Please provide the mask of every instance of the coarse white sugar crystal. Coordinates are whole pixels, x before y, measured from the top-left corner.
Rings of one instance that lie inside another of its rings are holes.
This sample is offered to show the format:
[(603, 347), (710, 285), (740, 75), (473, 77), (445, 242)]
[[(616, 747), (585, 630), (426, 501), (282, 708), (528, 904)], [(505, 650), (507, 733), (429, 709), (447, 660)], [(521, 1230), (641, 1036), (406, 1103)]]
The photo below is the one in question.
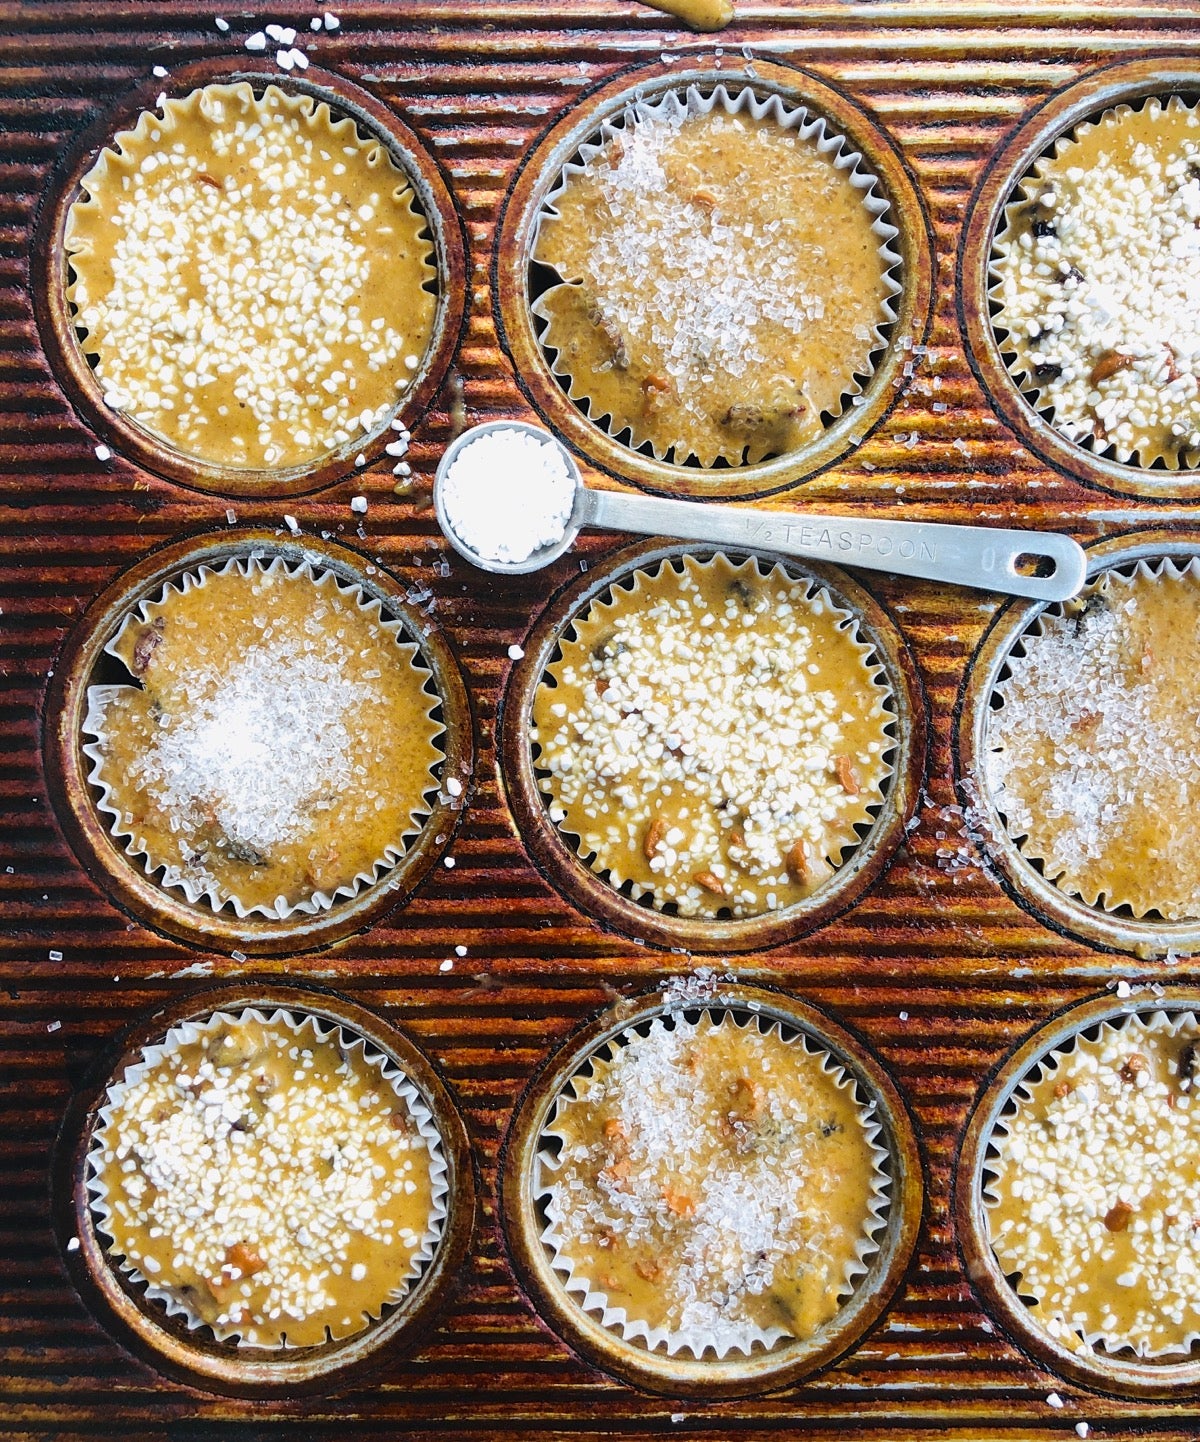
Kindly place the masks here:
[(216, 17), (214, 22), (217, 29), (223, 33), (229, 32), (229, 23), (221, 16)]
[(447, 972), (453, 970), (454, 964), (453, 960), (449, 959), (444, 959), (439, 965), (439, 970), (442, 972)]
[(510, 659), (515, 661), (523, 658), (525, 654), (523, 648), (516, 644), (512, 644), (508, 648), (507, 654)]
[(366, 495), (355, 495), (350, 502), (350, 510), (356, 514), (366, 514), (368, 507), (368, 501)]
[(166, 68), (160, 65), (155, 65), (152, 70), (152, 75), (157, 78), (166, 78), (169, 72)]
[(299, 535), (301, 529), (297, 518), (293, 515), (289, 514), (285, 514), (283, 518), (285, 525), (292, 535)]
[(448, 794), (456, 797), (462, 795), (462, 784), (457, 778), (449, 777), (445, 783), (445, 788)]
[(252, 34), (246, 39), (245, 44), (246, 50), (254, 52), (265, 51), (267, 44), (267, 38), (264, 32), (259, 31)]
[(1061, 1397), (1056, 1392), (1052, 1392), (1046, 1396), (1047, 1405), (1057, 1409), (1063, 1408), (1064, 1403)]
[(97, 459), (102, 462), (108, 461), (112, 456), (112, 451), (107, 445), (101, 444), (97, 444), (95, 448), (95, 454)]
[(326, 31), (334, 31), (340, 28), (340, 18), (329, 12), (324, 12), (324, 26)]
[(67, 1247), (68, 1252), (77, 1252), (80, 1248), (80, 1241), (78, 1237), (73, 1237), (68, 1240)]
[(459, 451), (442, 479), (441, 494), (445, 517), (456, 538), (484, 561), (520, 565), (540, 550), (562, 542), (575, 502), (575, 481), (561, 448), (548, 436), (543, 441), (523, 429), (488, 430), (467, 442)]

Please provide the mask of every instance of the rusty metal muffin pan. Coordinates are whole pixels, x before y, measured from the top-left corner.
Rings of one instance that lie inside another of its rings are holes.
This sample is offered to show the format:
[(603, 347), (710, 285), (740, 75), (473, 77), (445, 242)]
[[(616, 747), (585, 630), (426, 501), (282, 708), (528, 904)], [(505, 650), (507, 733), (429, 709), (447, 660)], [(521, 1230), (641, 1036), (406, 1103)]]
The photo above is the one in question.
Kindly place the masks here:
[[(308, 1439), (494, 1439), (562, 1436), (923, 1439), (1193, 1438), (1200, 1391), (1187, 1376), (1168, 1390), (1074, 1369), (1019, 1328), (969, 1241), (970, 1122), (1008, 1059), (1048, 1021), (1084, 1000), (1158, 1004), (1157, 986), (1200, 987), (1192, 940), (1106, 937), (1033, 895), (956, 787), (971, 761), (970, 717), (991, 641), (1024, 613), (995, 597), (864, 573), (841, 577), (894, 642), (911, 699), (911, 788), (866, 884), (805, 924), (702, 951), (696, 938), (649, 929), (582, 886), (577, 857), (541, 831), (511, 746), (548, 620), (628, 555), (619, 539), (591, 532), (545, 574), (501, 579), (480, 575), (445, 548), (428, 504), (436, 461), (464, 423), (509, 417), (551, 425), (574, 450), (588, 486), (671, 490), (655, 462), (606, 443), (560, 391), (528, 325), (527, 228), (543, 186), (607, 105), (639, 86), (778, 85), (837, 117), (889, 191), (911, 292), (862, 414), (824, 450), (710, 493), (836, 513), (1062, 530), (1089, 546), (1193, 547), (1200, 525), (1195, 476), (1119, 469), (1057, 437), (1016, 391), (995, 347), (986, 300), (986, 262), (1003, 197), (1055, 132), (1132, 93), (1199, 90), (1200, 35), (1191, 6), (1136, 0), (1058, 5), (1045, 0), (746, 1), (728, 31), (696, 36), (636, 1), (345, 0), (333, 30), (278, 6), (223, 14), (178, 0), (114, 6), (0, 3), (0, 624), (3, 634), (0, 998), (0, 1436), (249, 1442), (290, 1429)], [(804, 1011), (878, 1065), (913, 1125), (925, 1187), (915, 1248), (877, 1293), (865, 1328), (813, 1364), (726, 1397), (651, 1388), (570, 1333), (506, 1239), (504, 1199), (522, 1104), (580, 1027), (702, 965)], [(255, 983), (327, 986), (372, 1025), (395, 1026), (426, 1054), (464, 1122), (480, 1202), (472, 1239), (422, 1333), (284, 1396), (225, 1391), (124, 1327), (87, 1281), (65, 1214), (62, 1163), (119, 1034), (188, 1006), (197, 983), (238, 986), (253, 967)], [(345, 566), (443, 640), (462, 684), (466, 803), (405, 884), (341, 928), (284, 938), (205, 931), (127, 888), (106, 834), (85, 835), (86, 781), (68, 788), (62, 726), (104, 616), (130, 583), (206, 544), (247, 532)], [(443, 272), (443, 331), (404, 414), (412, 433), (402, 494), (377, 439), (360, 469), (346, 457), (267, 489), (196, 473), (98, 408), (62, 302), (61, 217), (89, 156), (155, 96), (242, 74), (317, 87), (392, 145), (417, 184)], [(268, 24), (294, 26), (311, 68), (287, 74), (243, 42)]]

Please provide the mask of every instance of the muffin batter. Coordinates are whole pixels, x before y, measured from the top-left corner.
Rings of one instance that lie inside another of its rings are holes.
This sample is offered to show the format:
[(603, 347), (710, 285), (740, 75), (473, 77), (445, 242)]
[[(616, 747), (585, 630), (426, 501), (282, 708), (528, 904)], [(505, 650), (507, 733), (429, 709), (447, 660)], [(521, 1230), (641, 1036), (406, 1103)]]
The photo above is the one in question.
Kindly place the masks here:
[(107, 1191), (97, 1226), (113, 1239), (111, 1249), (154, 1284), (175, 1294), (193, 1317), (255, 1346), (310, 1346), (358, 1331), (407, 1289), (414, 1258), (431, 1233), (432, 1189), (430, 1147), (404, 1101), (357, 1047), (339, 1046), (339, 1032), (321, 1041), (310, 1017), (300, 1029), (250, 1013), (208, 1024), (198, 1038), (177, 1044), (126, 1089), (99, 1130), (90, 1158)]
[(631, 1034), (615, 1045), (612, 1060), (597, 1058), (562, 1097), (546, 1135), (563, 1143), (558, 1165), (542, 1168), (557, 1256), (631, 1319), (721, 1347), (730, 1329), (749, 1327), (804, 1339), (835, 1314), (850, 1289), (846, 1271), (857, 1263), (873, 1221), (869, 1206), (879, 1171), (851, 1085), (840, 1084), (802, 1043), (724, 1017), (716, 1024), (707, 1011), (694, 1023), (679, 1015), (671, 1029), (657, 1019), (646, 1036)]
[(351, 119), (335, 121), (326, 106), (268, 85), (261, 99), (245, 83), (208, 86), (144, 114), (99, 157), (68, 217), (64, 246), (76, 278), (66, 291), (107, 402), (179, 451), (212, 464), (257, 470), (281, 470), (311, 462), (383, 424), (419, 367), (432, 333), (435, 308), (433, 254), (407, 178), (377, 141), (361, 139)]
[(1143, 1356), (1190, 1349), (1186, 1338), (1200, 1331), (1200, 1301), (1194, 1281), (1200, 1266), (1200, 1183), (1196, 1165), (1200, 1136), (1200, 1108), (1193, 1090), (1198, 1072), (1197, 1025), (1190, 1016), (1178, 1032), (1155, 1028), (1134, 1017), (1121, 1029), (1105, 1024), (1096, 1041), (1078, 1035), (1073, 1048), (1018, 1096), (1017, 1110), (995, 1135), (999, 1160), (989, 1164), (997, 1176), (985, 1195), (992, 1245), (1006, 1270), (1020, 1273), (1019, 1291), (1037, 1299), (1032, 1314), (1053, 1336), (1081, 1349), (1102, 1335), (1111, 1351), (1127, 1345)]
[(753, 561), (683, 557), (681, 573), (664, 563), (656, 575), (641, 571), (575, 622), (534, 698), (534, 736), (552, 817), (580, 841), (580, 851), (618, 887), (628, 878), (660, 907), (673, 902), (682, 916), (752, 915), (794, 905), (826, 881), (882, 801), (890, 749), (888, 688), (847, 613), (834, 608), (827, 595), (775, 568), (764, 576)]
[(106, 790), (101, 810), (118, 814), (112, 830), (196, 899), (203, 893), (217, 908), (234, 897), (243, 908), (280, 916), (299, 903), (328, 907), (335, 892), (398, 858), (423, 814), (440, 754), (434, 743), (441, 729), (430, 717), (438, 699), (423, 689), (430, 673), (415, 661), (415, 645), (396, 641), (396, 623), (381, 624), (377, 605), (364, 611), (357, 591), (341, 591), (331, 573), (290, 572), (280, 563), (249, 561), (168, 587), (160, 600), (143, 603), (110, 646), (138, 684), (91, 688), (86, 730), (99, 739), (86, 750), (97, 763), (91, 779)]
[(1010, 333), (1003, 348), (1016, 350), (1014, 368), (1036, 392), (1038, 406), (1052, 406), (1054, 424), (1073, 440), (1091, 439), (1100, 451), (1111, 445), (1120, 461), (1135, 459), (1146, 467), (1159, 456), (1171, 469), (1200, 462), (1200, 149), (1200, 114), (1175, 99), (1164, 106), (1152, 98), (1140, 112), (1123, 105), (1078, 128), (1022, 182), (1006, 228), (996, 242), (994, 298), (1001, 304), (994, 323)]
[(710, 465), (719, 457), (735, 464), (797, 449), (822, 433), (822, 411), (837, 415), (882, 341), (878, 328), (889, 317), (887, 299), (895, 290), (863, 189), (814, 142), (768, 117), (758, 120), (748, 113), (692, 113), (679, 104), (674, 114), (631, 110), (622, 131), (605, 140), (579, 171), (571, 168), (538, 229), (533, 259), (553, 268), (562, 281), (537, 300), (533, 311), (549, 322), (543, 339), (574, 399), (616, 436), (629, 427), (633, 447), (649, 440), (656, 454)]
[(1200, 712), (1200, 574), (1165, 563), (1154, 572), (1140, 565), (1131, 578), (1109, 570), (1058, 614), (1046, 613), (1037, 632), (1023, 638), (1024, 655), (1010, 658), (1011, 675), (997, 686), (1004, 705), (987, 715), (986, 778), (996, 805), (1025, 856), (1042, 861), (1046, 876), (1067, 893), (1110, 910), (1127, 903), (1139, 918), (1153, 912), (1171, 921), (1200, 917), (1200, 843), (1187, 821), (1200, 801), (1200, 751), (1197, 747), (1197, 716)]

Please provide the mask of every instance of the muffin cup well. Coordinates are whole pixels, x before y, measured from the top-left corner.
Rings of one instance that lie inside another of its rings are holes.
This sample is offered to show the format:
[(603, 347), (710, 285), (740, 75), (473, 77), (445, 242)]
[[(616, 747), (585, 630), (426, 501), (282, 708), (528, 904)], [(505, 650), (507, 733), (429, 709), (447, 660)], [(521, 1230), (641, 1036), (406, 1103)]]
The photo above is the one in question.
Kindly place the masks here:
[(1200, 474), (1193, 470), (1127, 464), (1111, 454), (1080, 446), (1042, 415), (1011, 373), (1004, 346), (994, 327), (990, 296), (993, 284), (992, 264), (997, 236), (1005, 227), (1007, 211), (1021, 182), (1032, 173), (1039, 159), (1052, 151), (1057, 141), (1114, 107), (1176, 96), (1192, 100), (1200, 95), (1200, 61), (1189, 55), (1163, 55), (1150, 60), (1122, 61), (1095, 71), (1061, 89), (1037, 107), (1000, 148), (984, 171), (968, 209), (959, 261), (959, 320), (968, 342), (967, 353), (978, 380), (1019, 440), (1042, 459), (1086, 484), (1120, 494), (1144, 496), (1161, 500), (1200, 496)]
[[(812, 116), (803, 105), (788, 104), (780, 95), (760, 96), (748, 85), (739, 89), (721, 84), (707, 94), (693, 84), (680, 91), (670, 91), (653, 101), (634, 100), (620, 116), (605, 120), (596, 135), (580, 147), (578, 156), (568, 162), (542, 204), (531, 238), (531, 254), (541, 265), (551, 265), (536, 253), (544, 222), (557, 216), (557, 201), (591, 162), (638, 124), (657, 121), (676, 122), (688, 117), (719, 114), (769, 121), (809, 143), (858, 190), (878, 243), (885, 291), (878, 320), (871, 329), (869, 351), (865, 364), (848, 377), (844, 391), (824, 412), (832, 423), (846, 411), (852, 396), (860, 396), (887, 341), (887, 330), (896, 322), (895, 296), (903, 289), (894, 276), (902, 260), (893, 245), (899, 230), (888, 218), (890, 207), (879, 191), (877, 178), (863, 168), (862, 158), (822, 115)], [(641, 432), (634, 420), (617, 420), (610, 414), (599, 414), (600, 407), (589, 390), (588, 378), (573, 373), (564, 346), (558, 343), (555, 314), (546, 303), (568, 283), (565, 279), (532, 302), (532, 314), (546, 326), (541, 342), (551, 369), (577, 407), (587, 407), (591, 421), (615, 439), (623, 440), (632, 450), (644, 449), (658, 461), (673, 464), (694, 463), (707, 472), (718, 459), (736, 467), (769, 457), (754, 455), (754, 443), (731, 445), (710, 456), (695, 456), (681, 437), (656, 444), (649, 431)]]
[[(824, 1366), (851, 1347), (879, 1316), (902, 1277), (916, 1239), (922, 1204), (922, 1168), (907, 1110), (886, 1073), (861, 1044), (829, 1018), (804, 1002), (768, 990), (700, 978), (673, 979), (658, 992), (623, 1000), (585, 1026), (545, 1064), (520, 1101), (503, 1151), (502, 1180), (506, 1236), (520, 1277), (553, 1327), (599, 1366), (648, 1391), (688, 1397), (745, 1396), (783, 1386)], [(771, 1347), (747, 1338), (748, 1346), (695, 1355), (690, 1346), (650, 1348), (635, 1322), (604, 1314), (600, 1294), (565, 1281), (546, 1233), (549, 1220), (538, 1198), (544, 1179), (543, 1145), (561, 1096), (594, 1057), (619, 1044), (622, 1037), (678, 1013), (695, 1017), (705, 1010), (766, 1029), (777, 1025), (843, 1075), (879, 1129), (874, 1143), (885, 1157), (878, 1170), (888, 1178), (880, 1191), (880, 1225), (866, 1233), (861, 1271), (838, 1313), (806, 1340), (777, 1339)]]
[(1089, 1346), (1080, 1335), (1057, 1337), (1033, 1318), (1016, 1285), (1009, 1279), (991, 1244), (985, 1196), (993, 1136), (1013, 1107), (1022, 1083), (1057, 1053), (1065, 1052), (1078, 1034), (1104, 1026), (1119, 1028), (1131, 1017), (1157, 1025), (1175, 1025), (1181, 1013), (1193, 1019), (1200, 1010), (1200, 991), (1182, 987), (1156, 987), (1153, 994), (1118, 1000), (1111, 993), (1064, 1009), (1033, 1033), (1006, 1058), (979, 1097), (969, 1121), (955, 1178), (953, 1203), (958, 1239), (967, 1273), (989, 1312), (1019, 1345), (1052, 1370), (1074, 1382), (1120, 1396), (1175, 1399), (1200, 1395), (1200, 1361), (1195, 1344), (1186, 1356), (1178, 1353), (1138, 1358), (1130, 1347), (1109, 1351)]
[(230, 496), (276, 497), (303, 494), (327, 486), (354, 469), (355, 458), (362, 452), (371, 460), (381, 456), (390, 436), (387, 419), (328, 455), (288, 468), (258, 472), (206, 462), (189, 456), (105, 404), (103, 393), (76, 335), (76, 319), (69, 298), (69, 262), (64, 243), (70, 209), (81, 194), (81, 181), (117, 132), (130, 129), (142, 114), (155, 111), (161, 95), (174, 100), (206, 85), (248, 83), (259, 92), (270, 84), (290, 95), (308, 96), (376, 141), (408, 178), (429, 233), (438, 283), (432, 338), (392, 412), (413, 428), (439, 391), (457, 346), (464, 319), (467, 263), (463, 228), (442, 172), (415, 132), (391, 109), (343, 76), (312, 66), (302, 73), (284, 74), (278, 67), (239, 56), (195, 62), (139, 86), (68, 146), (55, 172), (46, 203), (41, 207), (32, 255), (32, 293), (43, 344), (63, 388), (88, 425), (114, 449), (158, 475), (195, 489)]
[[(174, 862), (152, 852), (146, 840), (115, 803), (115, 778), (106, 772), (106, 707), (120, 699), (121, 686), (100, 685), (88, 687), (88, 706), (81, 728), (92, 740), (81, 749), (93, 764), (87, 779), (99, 793), (98, 810), (108, 817), (112, 836), (123, 844), (126, 854), (153, 877), (160, 873), (162, 885), (181, 891), (190, 905), (207, 904), (216, 912), (229, 905), (240, 920), (256, 914), (277, 921), (299, 914), (318, 915), (357, 895), (395, 867), (406, 851), (398, 841), (388, 844), (370, 867), (329, 892), (317, 890), (309, 897), (294, 899), (281, 894), (271, 903), (246, 904), (240, 896), (213, 879), (202, 882), (191, 877)], [(416, 642), (403, 639), (404, 627), (399, 619), (384, 619), (380, 598), (370, 598), (359, 588), (339, 580), (333, 572), (316, 568), (310, 559), (292, 566), (279, 554), (267, 561), (254, 556), (230, 558), (216, 568), (204, 565), (173, 578), (159, 594), (141, 600), (103, 650), (122, 661), (120, 646), (127, 633), (149, 619), (148, 604), (163, 605), (171, 591), (180, 596), (203, 588), (213, 576), (240, 575), (248, 580), (255, 575), (310, 583), (315, 598), (323, 589), (332, 588), (359, 609), (368, 627), (394, 640), (403, 664), (410, 665), (422, 691), (427, 691), (433, 674), (418, 660), (419, 648)], [(434, 756), (422, 794), (437, 787), (437, 768), (443, 763), (442, 726), (430, 721), (430, 746)], [(411, 812), (409, 834), (420, 831), (428, 817), (423, 810)], [(431, 714), (437, 708), (437, 698), (430, 693), (428, 709)]]
[[(374, 1013), (345, 998), (316, 988), (279, 985), (271, 978), (247, 978), (237, 983), (180, 996), (133, 1026), (95, 1065), (74, 1093), (59, 1134), (52, 1165), (52, 1217), (66, 1265), (83, 1298), (105, 1326), (150, 1367), (190, 1385), (238, 1397), (269, 1398), (330, 1391), (382, 1365), (387, 1358), (414, 1346), (440, 1313), (466, 1262), (474, 1221), (475, 1183), (469, 1141), (451, 1094), (424, 1054), (407, 1038)], [(367, 1052), (403, 1074), (439, 1136), (445, 1168), (444, 1215), (431, 1256), (394, 1306), (385, 1307), (379, 1319), (347, 1336), (304, 1348), (248, 1347), (217, 1339), (209, 1328), (189, 1326), (185, 1317), (152, 1300), (113, 1258), (97, 1226), (90, 1156), (110, 1087), (176, 1028), (190, 1028), (215, 1014), (238, 1015), (252, 1010), (312, 1018), (319, 1027), (361, 1039)]]
[[(631, 69), (604, 83), (553, 124), (525, 160), (506, 202), (499, 227), (497, 310), (498, 332), (526, 395), (547, 423), (598, 467), (654, 492), (715, 499), (773, 494), (824, 468), (859, 443), (893, 405), (905, 379), (902, 373), (911, 346), (925, 338), (932, 293), (931, 231), (918, 192), (903, 159), (872, 121), (839, 91), (805, 71), (757, 58), (751, 67), (724, 68), (721, 58), (695, 55), (685, 69), (662, 63)], [(900, 257), (893, 332), (861, 394), (812, 443), (796, 451), (748, 466), (703, 468), (666, 463), (617, 441), (575, 406), (549, 365), (531, 306), (532, 243), (547, 197), (565, 170), (606, 124), (617, 123), (630, 105), (656, 105), (691, 87), (708, 96), (720, 86), (730, 95), (750, 90), (761, 105), (777, 98), (783, 109), (822, 117), (829, 133), (844, 137), (848, 148), (862, 157), (862, 170), (878, 180), (878, 193), (889, 205), (888, 220), (898, 228), (893, 247)]]
[[(1036, 625), (1047, 609), (1045, 603), (1011, 602), (999, 610), (970, 663), (956, 709), (956, 773), (960, 802), (988, 857), (1013, 897), (1046, 923), (1093, 945), (1146, 957), (1200, 951), (1200, 920), (1169, 921), (1152, 916), (1136, 917), (1127, 908), (1116, 910), (1091, 905), (1054, 884), (1012, 838), (1000, 807), (987, 782), (989, 720), (996, 697), (1002, 694), (1004, 674), (1011, 652)], [(1145, 530), (1107, 539), (1088, 547), (1088, 582), (1111, 568), (1129, 569), (1138, 565), (1188, 567), (1200, 554), (1200, 531), (1174, 528), (1170, 530)]]
[(365, 1314), (344, 1331), (329, 1327), (329, 1340), (342, 1340), (379, 1321), (384, 1308), (400, 1303), (431, 1262), (444, 1230), (448, 1209), (448, 1170), (438, 1129), (428, 1106), (393, 1058), (370, 1046), (367, 1040), (310, 1013), (299, 1014), (276, 1007), (270, 1010), (249, 1008), (235, 1012), (217, 1011), (202, 1020), (186, 1020), (173, 1027), (160, 1042), (142, 1049), (140, 1059), (126, 1068), (106, 1092), (98, 1113), (87, 1158), (88, 1173), (86, 1185), (95, 1228), (108, 1240), (104, 1245), (109, 1258), (133, 1284), (144, 1288), (146, 1299), (163, 1304), (168, 1316), (179, 1317), (190, 1331), (210, 1325), (217, 1341), (270, 1350), (296, 1349), (297, 1344), (285, 1341), (275, 1344), (245, 1341), (238, 1326), (209, 1324), (194, 1310), (179, 1287), (149, 1278), (116, 1249), (109, 1188), (102, 1154), (120, 1108), (131, 1087), (183, 1045), (201, 1040), (204, 1034), (249, 1019), (294, 1033), (298, 1045), (304, 1045), (309, 1031), (317, 1043), (333, 1039), (344, 1056), (357, 1051), (364, 1066), (378, 1070), (381, 1083), (396, 1094), (423, 1139), (428, 1154), (431, 1191), (431, 1211), (405, 1274), (395, 1280), (377, 1311)]
[[(408, 897), (449, 846), (469, 798), (474, 756), (470, 706), (457, 661), (434, 620), (407, 598), (412, 589), (344, 545), (311, 537), (288, 538), (270, 529), (237, 528), (186, 538), (151, 553), (113, 582), (89, 609), (67, 641), (55, 667), (45, 714), (45, 745), (52, 798), (68, 838), (91, 875), (123, 906), (149, 926), (194, 945), (261, 955), (306, 951), (361, 929)], [(296, 912), (283, 918), (235, 914), (231, 906), (215, 912), (209, 903), (193, 904), (177, 890), (158, 883), (111, 833), (111, 818), (100, 811), (89, 776), (93, 763), (84, 752), (89, 687), (102, 680), (107, 646), (139, 603), (185, 574), (253, 557), (330, 572), (340, 585), (352, 587), (403, 624), (406, 635), (417, 642), (420, 661), (431, 673), (437, 708), (433, 716), (445, 730), (438, 744), (445, 755), (426, 794), (429, 816), (397, 862), (373, 881), (324, 911)], [(445, 787), (450, 777), (458, 782), (457, 795)]]
[[(700, 1362), (710, 1353), (720, 1361), (733, 1354), (748, 1356), (761, 1349), (769, 1351), (792, 1336), (782, 1327), (763, 1328), (749, 1322), (723, 1324), (722, 1330), (655, 1326), (619, 1305), (612, 1305), (601, 1282), (582, 1271), (569, 1257), (569, 1243), (561, 1231), (562, 1207), (553, 1191), (560, 1164), (553, 1151), (543, 1145), (537, 1153), (533, 1185), (535, 1202), (544, 1206), (548, 1220), (540, 1238), (566, 1291), (574, 1297), (582, 1309), (597, 1316), (604, 1326), (617, 1332), (624, 1341), (673, 1356), (687, 1351)], [(878, 1234), (884, 1226), (890, 1193), (889, 1154), (879, 1142), (880, 1126), (874, 1115), (874, 1103), (864, 1103), (858, 1095), (854, 1078), (807, 1034), (798, 1033), (789, 1041), (815, 1060), (834, 1087), (850, 1096), (874, 1162), (870, 1199), (853, 1257), (846, 1263), (839, 1300), (843, 1305), (869, 1270), (871, 1256), (879, 1250)], [(764, 1023), (760, 1012), (740, 1023), (731, 1012), (705, 1007), (702, 1011), (714, 1028), (746, 1026), (782, 1037), (778, 1021)], [(559, 1095), (540, 1139), (542, 1143), (565, 1139), (556, 1129), (557, 1118), (575, 1096), (579, 1072)], [(644, 1032), (627, 1031), (612, 1038), (604, 1049), (610, 1058), (638, 1037), (651, 1038), (669, 1025), (669, 1018), (655, 1017)], [(584, 1073), (606, 1063), (607, 1057), (595, 1053), (585, 1062)]]
[[(871, 664), (878, 663), (894, 712), (892, 771), (880, 809), (828, 880), (795, 905), (742, 918), (678, 916), (638, 902), (629, 883), (618, 889), (577, 852), (560, 823), (552, 820), (530, 741), (534, 697), (571, 621), (637, 573), (675, 562), (683, 555), (712, 556), (712, 550), (648, 541), (624, 549), (553, 599), (523, 644), (524, 657), (515, 664), (501, 722), (502, 773), (510, 805), (532, 854), (545, 873), (577, 904), (627, 935), (702, 952), (749, 951), (805, 934), (852, 904), (881, 873), (901, 839), (915, 803), (925, 760), (925, 713), (909, 652), (889, 616), (870, 594), (836, 568), (812, 565), (800, 570), (793, 563), (764, 552), (753, 556), (763, 570), (780, 564), (786, 574), (828, 594), (834, 607), (855, 617), (856, 634), (872, 647)], [(741, 553), (721, 552), (736, 563), (746, 559)]]

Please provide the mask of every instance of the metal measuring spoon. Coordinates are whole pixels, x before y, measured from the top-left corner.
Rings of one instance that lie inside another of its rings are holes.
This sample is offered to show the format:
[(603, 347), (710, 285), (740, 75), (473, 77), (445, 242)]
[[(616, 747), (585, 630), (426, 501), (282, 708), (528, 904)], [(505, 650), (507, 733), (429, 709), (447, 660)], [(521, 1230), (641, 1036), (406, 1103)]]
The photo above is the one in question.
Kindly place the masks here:
[[(567, 552), (584, 526), (643, 535), (665, 536), (893, 573), (1051, 602), (1069, 599), (1079, 591), (1085, 579), (1086, 554), (1073, 539), (1058, 533), (737, 507), (588, 489), (570, 453), (548, 432), (521, 422), (499, 421), (465, 431), (446, 450), (435, 473), (434, 500), (439, 525), (452, 547), (475, 566), (496, 574), (525, 574), (547, 566)], [(444, 504), (445, 479), (462, 449), (490, 432), (520, 431), (556, 448), (575, 484), (574, 502), (561, 538), (518, 561), (488, 559), (462, 540), (453, 529)]]

